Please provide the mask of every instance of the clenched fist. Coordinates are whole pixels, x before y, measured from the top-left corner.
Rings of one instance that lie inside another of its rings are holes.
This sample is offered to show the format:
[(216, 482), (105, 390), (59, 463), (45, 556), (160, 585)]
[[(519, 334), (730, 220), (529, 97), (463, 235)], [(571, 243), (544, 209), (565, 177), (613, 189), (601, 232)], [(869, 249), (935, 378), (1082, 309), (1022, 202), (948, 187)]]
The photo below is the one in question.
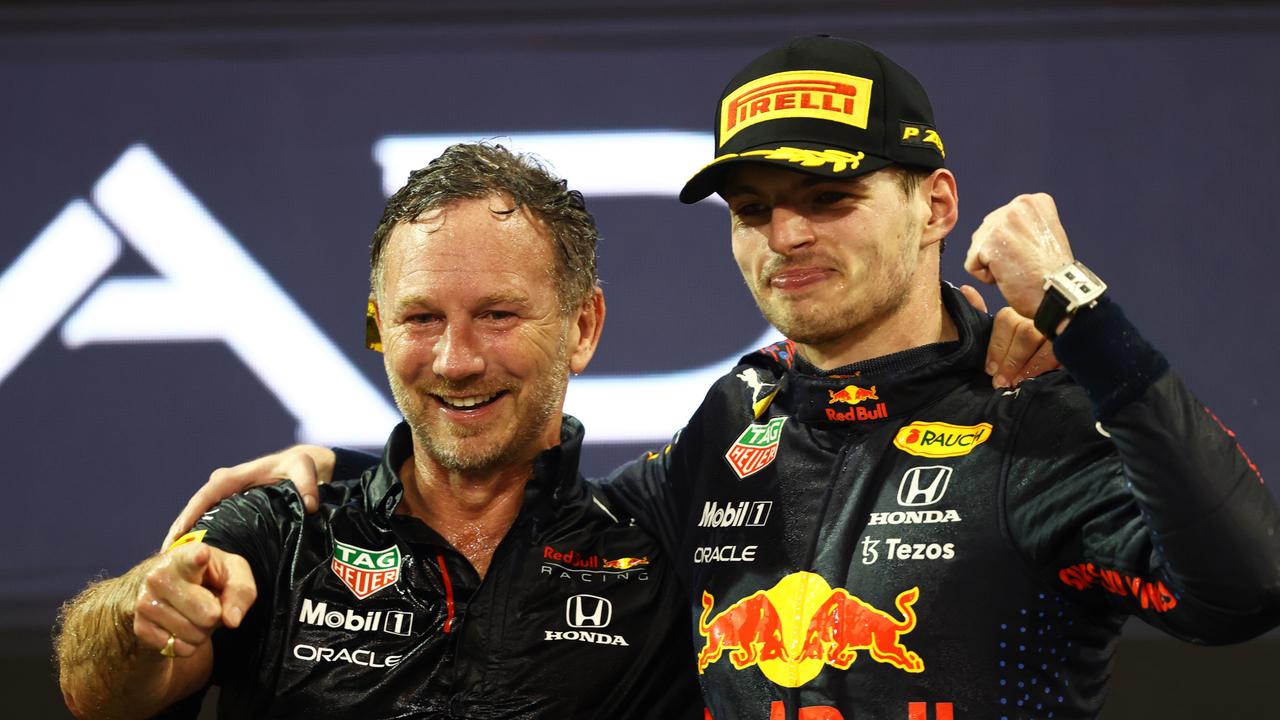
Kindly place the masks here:
[(1040, 193), (1020, 196), (987, 215), (974, 234), (965, 262), (965, 269), (982, 282), (996, 285), (1009, 305), (1020, 315), (1027, 318), (1033, 318), (1044, 295), (1043, 284), (1046, 275), (1073, 260), (1069, 242), (1052, 197)]

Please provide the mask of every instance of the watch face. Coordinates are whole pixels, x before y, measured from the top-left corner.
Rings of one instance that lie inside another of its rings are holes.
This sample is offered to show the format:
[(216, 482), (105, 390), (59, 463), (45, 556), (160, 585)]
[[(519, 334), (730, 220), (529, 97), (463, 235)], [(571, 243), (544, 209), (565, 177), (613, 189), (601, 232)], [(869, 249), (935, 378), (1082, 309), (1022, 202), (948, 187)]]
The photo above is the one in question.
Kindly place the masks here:
[(1048, 279), (1054, 289), (1061, 293), (1066, 302), (1066, 312), (1071, 313), (1081, 306), (1092, 302), (1102, 295), (1107, 286), (1102, 281), (1080, 262), (1076, 261), (1050, 274)]

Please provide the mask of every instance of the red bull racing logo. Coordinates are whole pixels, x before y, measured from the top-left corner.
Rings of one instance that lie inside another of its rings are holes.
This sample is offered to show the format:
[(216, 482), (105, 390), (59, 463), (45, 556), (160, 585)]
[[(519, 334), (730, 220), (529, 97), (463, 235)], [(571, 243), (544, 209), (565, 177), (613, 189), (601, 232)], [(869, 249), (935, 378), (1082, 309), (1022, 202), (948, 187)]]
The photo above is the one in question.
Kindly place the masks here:
[(731, 664), (740, 671), (754, 665), (771, 681), (785, 687), (799, 687), (814, 679), (826, 665), (845, 671), (856, 661), (859, 651), (866, 651), (871, 659), (915, 674), (924, 671), (924, 659), (901, 644), (901, 637), (915, 629), (917, 620), (913, 605), (921, 595), (917, 586), (898, 594), (895, 604), (900, 620), (839, 588), (832, 589), (820, 575), (799, 571), (783, 578), (772, 589), (759, 591), (733, 604), (707, 621), (715, 602), (713, 595), (703, 591), (699, 631), (706, 642), (696, 658), (700, 674), (728, 652)]
[(776, 458), (781, 432), (788, 417), (777, 417), (764, 424), (750, 424), (740, 435), (724, 456), (740, 480), (765, 468)]
[[(863, 421), (883, 419), (887, 417), (887, 408), (885, 402), (878, 402), (872, 407), (851, 407), (845, 412), (841, 412), (833, 408), (825, 408), (825, 413), (828, 420), (835, 421)], [(879, 400), (876, 385), (867, 390), (856, 385), (849, 385), (837, 391), (828, 390), (830, 398), (829, 405), (844, 404), (851, 406), (857, 406), (865, 402)]]

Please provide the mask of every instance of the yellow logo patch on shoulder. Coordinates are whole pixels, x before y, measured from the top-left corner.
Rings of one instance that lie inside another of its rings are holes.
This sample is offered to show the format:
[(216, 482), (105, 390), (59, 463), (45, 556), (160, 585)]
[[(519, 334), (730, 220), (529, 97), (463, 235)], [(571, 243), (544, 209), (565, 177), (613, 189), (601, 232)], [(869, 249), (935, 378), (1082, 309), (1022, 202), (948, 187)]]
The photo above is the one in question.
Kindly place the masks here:
[(208, 531), (205, 529), (191, 531), (185, 534), (173, 542), (166, 550), (166, 552), (170, 551), (179, 546), (194, 542), (201, 542)]
[(990, 437), (993, 427), (989, 422), (967, 426), (941, 422), (914, 421), (899, 430), (892, 443), (899, 449), (913, 455), (930, 458), (956, 457), (966, 455)]
[(840, 73), (812, 70), (774, 73), (745, 84), (735, 90), (723, 99), (720, 112), (719, 141), (721, 146), (741, 130), (757, 123), (784, 118), (810, 118), (840, 122), (863, 129), (867, 127), (872, 88), (872, 79)]

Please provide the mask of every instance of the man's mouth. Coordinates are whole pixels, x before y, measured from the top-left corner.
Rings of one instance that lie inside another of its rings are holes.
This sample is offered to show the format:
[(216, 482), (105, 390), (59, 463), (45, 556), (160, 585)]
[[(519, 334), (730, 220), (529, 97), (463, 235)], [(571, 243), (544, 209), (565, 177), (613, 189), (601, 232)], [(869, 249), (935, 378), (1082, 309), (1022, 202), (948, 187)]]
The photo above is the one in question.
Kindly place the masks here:
[(440, 403), (450, 408), (460, 410), (476, 410), (489, 405), (508, 392), (504, 390), (486, 394), (455, 396), (433, 395)]
[(767, 283), (771, 286), (782, 291), (802, 289), (821, 281), (833, 274), (830, 269), (812, 266), (790, 267), (769, 275)]

